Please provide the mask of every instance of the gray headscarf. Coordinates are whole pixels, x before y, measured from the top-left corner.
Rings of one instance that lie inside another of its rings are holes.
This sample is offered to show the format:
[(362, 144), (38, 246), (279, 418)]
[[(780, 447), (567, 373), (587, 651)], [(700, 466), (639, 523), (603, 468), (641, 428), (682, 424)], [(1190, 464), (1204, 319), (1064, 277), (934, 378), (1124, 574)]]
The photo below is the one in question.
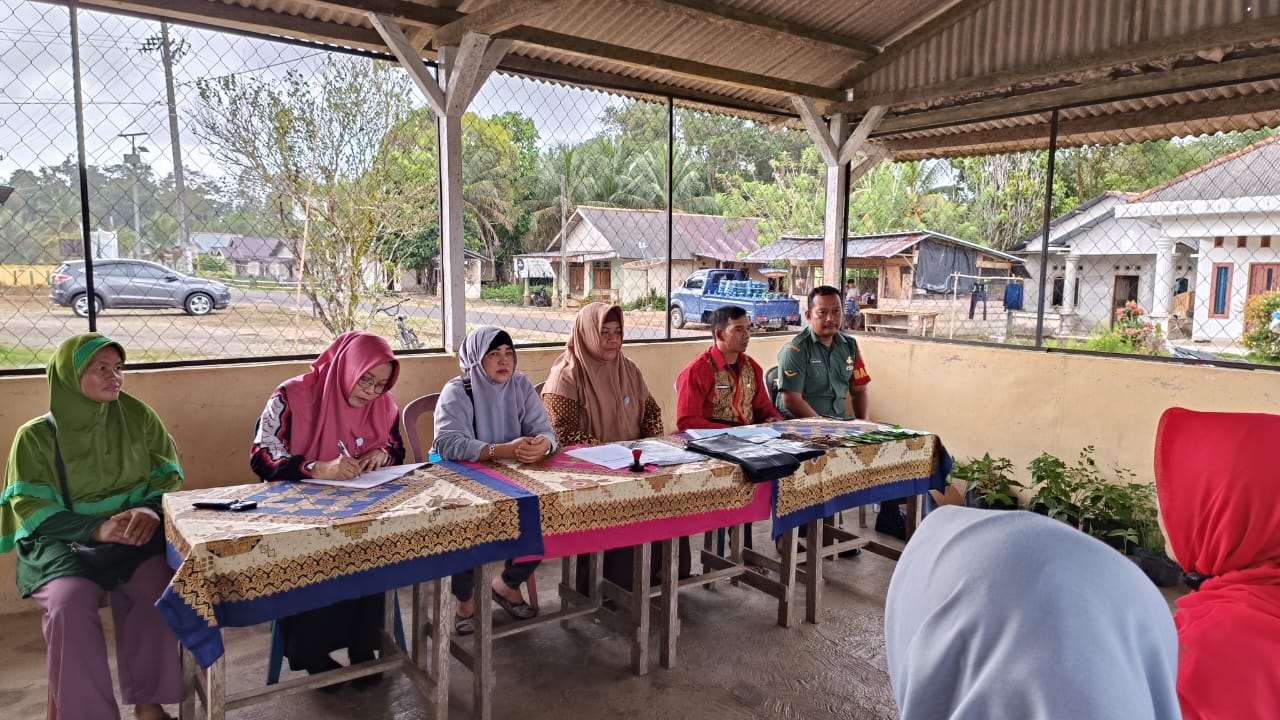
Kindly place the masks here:
[[(512, 344), (510, 336), (500, 328), (485, 325), (470, 332), (457, 353), (462, 376), (449, 381), (442, 390), (435, 413), (435, 449), (445, 460), (476, 460), (489, 443), (504, 443), (522, 437), (543, 435), (555, 446), (555, 435), (543, 405), (533, 385), (523, 373), (514, 372), (506, 383), (493, 382), (483, 370), (482, 361), (496, 341), (499, 346)], [(472, 397), (467, 398), (462, 377), (470, 378)]]
[(951, 720), (1076, 718), (1132, 720), (1181, 718), (1176, 692), (1177, 639), (1169, 607), (1155, 586), (1129, 561), (1112, 548), (1064, 524), (1033, 513), (945, 507), (930, 515), (904, 552), (891, 580), (886, 607), (886, 638), (890, 679), (903, 720)]

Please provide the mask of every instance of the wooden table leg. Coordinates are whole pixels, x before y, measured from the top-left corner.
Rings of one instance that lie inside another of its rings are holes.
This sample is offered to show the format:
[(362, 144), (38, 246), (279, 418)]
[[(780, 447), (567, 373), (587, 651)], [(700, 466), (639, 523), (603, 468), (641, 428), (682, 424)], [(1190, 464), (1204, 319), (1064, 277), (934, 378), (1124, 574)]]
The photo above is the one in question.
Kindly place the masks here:
[(642, 676), (649, 672), (648, 640), (650, 617), (650, 606), (648, 593), (650, 576), (651, 552), (650, 543), (644, 542), (634, 546), (632, 587), (630, 595), (633, 629), (632, 654), (632, 669), (634, 674)]
[(806, 620), (811, 623), (817, 624), (822, 602), (822, 571), (824, 558), (821, 553), (823, 546), (824, 519), (819, 518), (808, 523), (808, 529), (805, 577), (806, 581)]
[[(416, 585), (414, 589), (415, 604), (414, 661), (432, 682), (428, 696), (432, 720), (443, 720), (448, 714), (450, 646), (452, 627), (449, 599), (452, 578), (446, 577), (428, 583), (426, 594), (421, 591), (421, 585)], [(430, 647), (422, 647), (425, 634), (431, 637)]]
[(199, 666), (193, 655), (183, 647), (180, 652), (182, 666), (184, 690), (183, 700), (179, 706), (179, 720), (195, 720), (195, 707), (196, 703)]
[(917, 527), (917, 518), (919, 511), (919, 495), (912, 495), (908, 497), (906, 504), (905, 529), (905, 540), (909, 540), (914, 533)]
[(225, 699), (226, 695), (225, 672), (225, 654), (213, 663), (205, 672), (206, 680), (205, 689), (206, 720), (225, 720)]
[(664, 540), (662, 544), (664, 563), (662, 582), (662, 623), (660, 631), (660, 667), (667, 669), (674, 668), (676, 660), (676, 644), (679, 633), (678, 602), (678, 554), (679, 538)]
[(780, 539), (782, 543), (780, 581), (782, 590), (778, 608), (778, 625), (785, 627), (792, 627), (792, 606), (794, 602), (796, 579), (796, 531), (792, 529), (783, 534)]
[(474, 573), (475, 587), (474, 596), (475, 602), (475, 649), (473, 673), (474, 689), (474, 700), (473, 715), (480, 720), (490, 720), (492, 713), (492, 695), (493, 681), (492, 658), (492, 617), (494, 606), (491, 583), (495, 575), (495, 562), (478, 567)]

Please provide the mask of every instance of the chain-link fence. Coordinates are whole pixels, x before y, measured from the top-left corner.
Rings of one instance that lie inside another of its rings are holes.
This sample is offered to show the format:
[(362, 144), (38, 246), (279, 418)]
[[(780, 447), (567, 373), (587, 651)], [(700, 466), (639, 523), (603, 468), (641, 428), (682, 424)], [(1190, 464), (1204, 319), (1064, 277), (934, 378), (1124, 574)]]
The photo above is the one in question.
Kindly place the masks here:
[[(314, 354), (347, 329), (371, 329), (402, 349), (442, 347), (439, 162), (435, 119), (401, 68), (367, 57), (86, 11), (79, 16), (87, 196), (81, 194), (69, 12), (66, 8), (0, 0), (0, 368), (38, 367), (65, 335), (86, 330), (92, 302), (99, 329), (127, 343), (133, 360), (165, 361)], [(1280, 197), (1280, 160), (1268, 130), (1137, 143), (1158, 134), (1146, 127), (1133, 143), (1057, 150), (1047, 252), (1041, 245), (1048, 152), (881, 164), (851, 184), (842, 289), (858, 313), (847, 320), (854, 331), (1272, 363), (1280, 352), (1268, 316), (1280, 308), (1280, 262), (1270, 226)], [(632, 340), (705, 335), (704, 315), (727, 301), (745, 305), (758, 326), (795, 331), (808, 290), (821, 283), (825, 169), (805, 132), (676, 107), (665, 98), (640, 98), (494, 74), (461, 122), (467, 325), (499, 324), (521, 343), (563, 342), (579, 306), (596, 299), (623, 305)], [(86, 253), (95, 274), (91, 292), (86, 277)]]

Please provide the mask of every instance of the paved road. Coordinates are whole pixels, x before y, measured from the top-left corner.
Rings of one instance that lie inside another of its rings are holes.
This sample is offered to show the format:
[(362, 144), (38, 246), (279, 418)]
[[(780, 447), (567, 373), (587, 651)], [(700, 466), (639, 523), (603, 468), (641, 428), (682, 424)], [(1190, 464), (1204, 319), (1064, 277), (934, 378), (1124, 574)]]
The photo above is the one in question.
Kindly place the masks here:
[[(510, 311), (500, 311), (486, 307), (475, 309), (468, 308), (466, 315), (468, 325), (492, 325), (514, 329), (526, 329), (568, 336), (572, 329), (572, 310), (562, 311), (552, 308), (514, 308)], [(268, 304), (276, 307), (293, 308), (295, 296), (291, 294), (232, 288), (232, 303)], [(632, 322), (627, 329), (627, 337), (631, 339), (666, 339), (665, 327), (649, 327)], [(425, 306), (407, 303), (401, 309), (410, 318), (442, 319), (442, 309), (437, 305)], [(704, 326), (692, 325), (682, 329), (672, 331), (672, 337), (697, 337), (707, 335), (708, 331)], [(311, 303), (303, 296), (301, 306), (304, 311), (310, 311)], [(361, 307), (370, 313), (374, 306), (366, 303)], [(421, 296), (415, 296), (410, 302), (418, 302)]]

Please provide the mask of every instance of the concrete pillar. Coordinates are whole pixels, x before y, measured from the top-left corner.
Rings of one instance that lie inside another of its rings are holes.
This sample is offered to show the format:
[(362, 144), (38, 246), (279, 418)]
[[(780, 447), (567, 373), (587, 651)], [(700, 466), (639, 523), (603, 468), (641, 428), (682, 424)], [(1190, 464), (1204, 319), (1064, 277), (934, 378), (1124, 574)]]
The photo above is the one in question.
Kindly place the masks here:
[(1072, 254), (1067, 256), (1064, 283), (1063, 301), (1059, 312), (1063, 315), (1073, 315), (1076, 309), (1074, 301), (1078, 279), (1078, 268), (1079, 256)]
[(1171, 314), (1175, 283), (1174, 264), (1174, 250), (1175, 242), (1173, 238), (1163, 236), (1155, 240), (1156, 257), (1152, 308), (1150, 308), (1150, 316), (1153, 322), (1161, 326), (1162, 330), (1167, 334), (1168, 328), (1168, 320)]

